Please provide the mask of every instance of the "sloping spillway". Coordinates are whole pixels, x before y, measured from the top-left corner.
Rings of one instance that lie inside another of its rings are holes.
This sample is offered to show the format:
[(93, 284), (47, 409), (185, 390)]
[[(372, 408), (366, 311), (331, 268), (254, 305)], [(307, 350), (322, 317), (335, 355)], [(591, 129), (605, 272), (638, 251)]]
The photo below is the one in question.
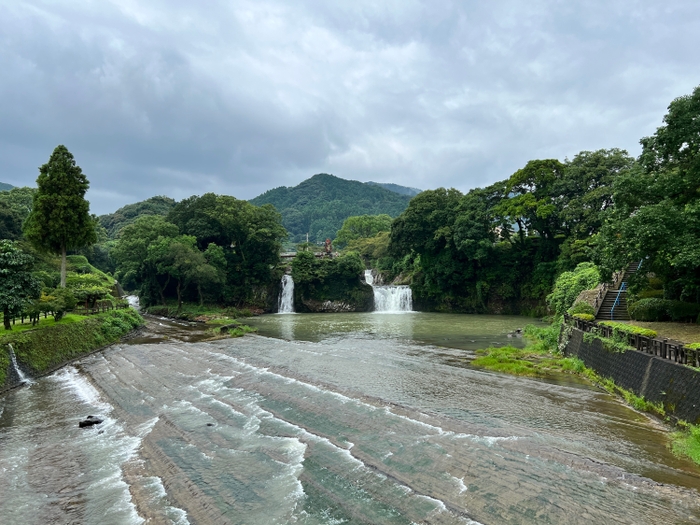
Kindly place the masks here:
[[(175, 523), (268, 525), (272, 523), (325, 524), (557, 524), (700, 523), (700, 479), (697, 468), (673, 457), (665, 447), (664, 431), (603, 392), (564, 377), (553, 383), (484, 372), (463, 365), (464, 351), (421, 345), (373, 330), (380, 321), (402, 324), (420, 316), (330, 315), (292, 316), (266, 316), (272, 323), (307, 323), (306, 319), (328, 318), (327, 339), (317, 342), (250, 336), (207, 343), (181, 343), (170, 337), (159, 344), (123, 345), (83, 359), (81, 363), (0, 398), (0, 514), (7, 523)], [(344, 334), (329, 324), (347, 319), (368, 323), (366, 329)], [(91, 430), (77, 429), (78, 418), (98, 414), (106, 422)], [(463, 315), (460, 322), (484, 326), (483, 318)]]

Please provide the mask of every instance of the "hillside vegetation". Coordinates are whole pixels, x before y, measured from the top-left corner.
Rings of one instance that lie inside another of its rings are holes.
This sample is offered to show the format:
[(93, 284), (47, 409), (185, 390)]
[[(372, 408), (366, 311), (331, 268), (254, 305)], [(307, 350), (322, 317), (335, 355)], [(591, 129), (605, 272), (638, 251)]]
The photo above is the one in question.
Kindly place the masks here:
[(0, 191), (3, 191), (12, 189), (14, 186), (7, 183), (0, 182)]
[(100, 225), (105, 228), (109, 239), (115, 239), (122, 228), (134, 222), (138, 217), (148, 215), (157, 215), (166, 216), (177, 202), (173, 199), (165, 196), (155, 196), (145, 200), (124, 206), (113, 213), (99, 216)]
[(385, 214), (395, 217), (405, 210), (411, 197), (407, 195), (402, 195), (378, 186), (343, 179), (327, 174), (318, 174), (293, 187), (281, 187), (267, 191), (249, 202), (255, 205), (272, 204), (280, 212), (284, 226), (290, 234), (290, 240), (294, 242), (304, 242), (308, 233), (310, 242), (321, 242), (328, 238), (334, 239), (337, 231), (341, 228), (345, 219), (351, 216)]

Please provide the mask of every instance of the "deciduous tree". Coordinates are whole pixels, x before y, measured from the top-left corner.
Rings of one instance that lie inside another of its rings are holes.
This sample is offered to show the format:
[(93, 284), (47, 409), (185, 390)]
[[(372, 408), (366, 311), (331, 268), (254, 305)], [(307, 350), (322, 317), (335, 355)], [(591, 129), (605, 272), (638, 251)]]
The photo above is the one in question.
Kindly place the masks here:
[(41, 295), (42, 283), (33, 277), (31, 273), (33, 258), (19, 249), (14, 243), (8, 240), (0, 240), (0, 304), (4, 317), (4, 326), (6, 330), (11, 330), (10, 320), (12, 315), (20, 312)]

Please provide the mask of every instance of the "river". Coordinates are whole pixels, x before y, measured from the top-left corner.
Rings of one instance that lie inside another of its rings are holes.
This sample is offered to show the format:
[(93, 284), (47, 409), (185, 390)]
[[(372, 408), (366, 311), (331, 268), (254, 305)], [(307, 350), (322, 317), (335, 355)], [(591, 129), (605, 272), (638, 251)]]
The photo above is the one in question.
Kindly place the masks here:
[[(669, 454), (665, 428), (575, 377), (562, 375), (540, 380), (514, 377), (470, 368), (473, 350), (491, 344), (523, 344), (512, 332), (528, 321), (519, 317), (409, 314), (298, 314), (261, 316), (252, 320), (260, 334), (203, 343), (199, 326), (151, 318), (145, 335), (113, 347), (0, 397), (0, 522), (11, 524), (129, 524), (134, 523), (297, 524), (657, 524), (700, 523), (700, 469)], [(88, 415), (104, 417), (104, 423), (91, 429), (78, 429), (77, 422)]]

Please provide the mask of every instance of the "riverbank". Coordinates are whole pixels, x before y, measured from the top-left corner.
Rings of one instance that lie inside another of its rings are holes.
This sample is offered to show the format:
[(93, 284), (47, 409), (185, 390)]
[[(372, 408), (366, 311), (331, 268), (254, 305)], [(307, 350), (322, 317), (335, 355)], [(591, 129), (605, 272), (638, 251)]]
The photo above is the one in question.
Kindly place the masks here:
[(241, 318), (247, 318), (259, 315), (263, 313), (262, 309), (252, 308), (223, 307), (214, 305), (202, 305), (190, 303), (184, 303), (180, 309), (174, 304), (164, 306), (156, 305), (142, 309), (143, 314), (190, 323), (200, 323), (207, 326), (208, 333), (205, 339), (200, 340), (230, 337), (239, 337), (257, 330), (240, 321)]
[(44, 376), (74, 360), (99, 350), (114, 343), (133, 330), (143, 325), (144, 321), (137, 311), (130, 309), (115, 310), (96, 315), (77, 318), (69, 317), (60, 321), (42, 326), (3, 333), (0, 337), (0, 378), (0, 393), (22, 384), (15, 372), (11, 358), (10, 345), (16, 358), (17, 364), (21, 371), (33, 378)]
[[(641, 391), (636, 393), (631, 389), (619, 385), (603, 371), (597, 371), (587, 365), (577, 353), (568, 352), (565, 347), (569, 342), (572, 328), (560, 323), (554, 323), (548, 327), (544, 328), (529, 326), (525, 328), (525, 337), (530, 341), (525, 348), (503, 347), (490, 347), (476, 352), (478, 357), (471, 362), (473, 366), (508, 374), (535, 377), (545, 377), (557, 373), (571, 373), (576, 374), (623, 400), (634, 409), (651, 415), (661, 420), (668, 425), (670, 430), (675, 430), (670, 436), (669, 446), (677, 455), (689, 458), (700, 466), (700, 425), (695, 425), (673, 415), (677, 408), (676, 403), (666, 398), (666, 392), (660, 392), (664, 399), (653, 401), (646, 398)], [(679, 371), (688, 372), (684, 369)]]

